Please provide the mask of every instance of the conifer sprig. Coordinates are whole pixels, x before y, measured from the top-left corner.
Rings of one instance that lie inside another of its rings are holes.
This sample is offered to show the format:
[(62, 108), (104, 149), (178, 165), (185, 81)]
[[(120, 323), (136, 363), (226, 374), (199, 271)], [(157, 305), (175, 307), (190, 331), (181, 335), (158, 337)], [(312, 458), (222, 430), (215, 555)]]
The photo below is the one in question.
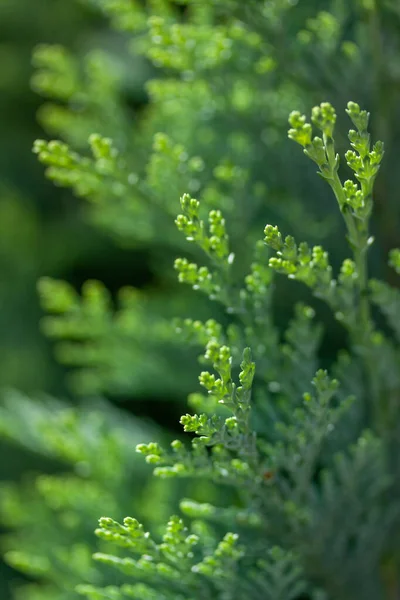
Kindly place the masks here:
[(345, 181), (343, 185), (338, 175), (339, 163), (339, 156), (335, 151), (333, 134), (336, 121), (336, 113), (328, 102), (312, 109), (312, 122), (322, 133), (322, 137), (312, 137), (312, 125), (306, 122), (306, 117), (297, 112), (292, 112), (289, 118), (290, 126), (289, 137), (304, 147), (305, 154), (318, 164), (320, 175), (328, 182), (334, 193), (347, 228), (348, 240), (354, 256), (354, 268), (349, 260), (342, 270), (343, 276), (346, 280), (353, 279), (357, 290), (358, 327), (353, 330), (355, 338), (360, 345), (367, 343), (372, 327), (368, 294), (367, 251), (374, 239), (369, 235), (369, 224), (373, 203), (373, 186), (383, 155), (383, 142), (376, 142), (371, 150), (370, 137), (368, 130), (369, 113), (360, 109), (359, 105), (349, 101), (346, 111), (357, 130), (349, 130), (349, 139), (353, 150), (347, 151), (345, 157), (348, 165), (353, 172), (360, 185), (350, 180)]

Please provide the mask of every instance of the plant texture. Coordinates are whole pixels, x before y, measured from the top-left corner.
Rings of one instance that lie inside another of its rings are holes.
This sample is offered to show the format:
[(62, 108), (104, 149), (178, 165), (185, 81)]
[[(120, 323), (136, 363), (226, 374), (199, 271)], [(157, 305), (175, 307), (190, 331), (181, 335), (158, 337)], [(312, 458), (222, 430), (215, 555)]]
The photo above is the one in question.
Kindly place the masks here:
[[(49, 179), (82, 199), (86, 218), (121, 246), (143, 258), (152, 280), (141, 290), (126, 285), (115, 296), (100, 281), (87, 281), (79, 292), (66, 282), (43, 276), (38, 285), (45, 334), (55, 341), (56, 357), (69, 368), (69, 383), (78, 406), (48, 398), (41, 401), (6, 391), (0, 414), (1, 436), (34, 464), (22, 481), (1, 486), (0, 513), (7, 530), (3, 543), (6, 562), (32, 580), (12, 590), (15, 600), (124, 600), (206, 600), (394, 599), (399, 597), (399, 391), (399, 291), (392, 285), (400, 271), (396, 211), (388, 199), (396, 188), (395, 127), (388, 127), (398, 99), (396, 4), (325, 2), (296, 3), (288, 0), (147, 1), (84, 0), (87, 5), (106, 14), (125, 38), (136, 62), (153, 74), (146, 84), (147, 106), (132, 107), (124, 100), (130, 85), (130, 63), (111, 51), (90, 50), (80, 59), (61, 46), (42, 45), (35, 50), (33, 86), (47, 100), (37, 115), (47, 134), (57, 139), (35, 141), (34, 150)], [(157, 410), (148, 408), (153, 424), (94, 396), (113, 398), (188, 400), (188, 413), (180, 418), (184, 434), (170, 443), (172, 432), (160, 432)], [(347, 142), (345, 118), (337, 120), (333, 104), (342, 107), (350, 96), (373, 108), (371, 144), (369, 114), (353, 101), (346, 104), (351, 126)], [(294, 106), (301, 110), (290, 114), (289, 138), (303, 147), (305, 157), (283, 136), (287, 115)], [(324, 97), (330, 99), (313, 109), (310, 123), (301, 113)], [(36, 458), (47, 460), (39, 475), (34, 471)], [(196, 390), (196, 356), (201, 348), (198, 386)], [(383, 63), (385, 43), (392, 59)], [(144, 463), (154, 466), (154, 480)]]
[[(376, 134), (391, 148), (392, 136), (387, 124), (396, 100), (395, 75), (387, 65), (385, 76), (391, 94), (370, 94), (381, 71), (377, 60), (370, 70), (371, 56), (380, 53), (384, 35), (396, 60), (397, 39), (388, 23), (396, 12), (395, 7), (378, 8), (362, 2), (354, 10), (340, 2), (332, 2), (329, 11), (320, 11), (310, 2), (307, 9), (291, 1), (255, 2), (219, 1), (214, 3), (151, 1), (145, 3), (84, 0), (87, 5), (103, 12), (126, 37), (132, 57), (129, 63), (117, 52), (92, 49), (79, 59), (63, 46), (41, 45), (34, 51), (32, 87), (47, 99), (37, 115), (46, 132), (60, 139), (36, 141), (34, 149), (49, 178), (58, 186), (69, 188), (83, 200), (87, 219), (124, 247), (138, 251), (151, 282), (142, 300), (149, 322), (169, 321), (173, 315), (182, 313), (182, 306), (193, 302), (200, 319), (211, 314), (206, 299), (186, 297), (170, 275), (170, 263), (182, 250), (182, 239), (173, 226), (177, 199), (186, 191), (200, 200), (204, 210), (221, 212), (229, 222), (231, 251), (236, 255), (234, 278), (244, 277), (258, 237), (259, 221), (274, 222), (290, 234), (327, 245), (336, 267), (344, 258), (336, 244), (341, 228), (337, 216), (319, 201), (324, 190), (285, 141), (281, 133), (293, 105), (305, 109), (327, 96), (340, 107), (355, 95), (374, 109)], [(92, 352), (93, 341), (82, 333), (74, 336), (71, 320), (80, 318), (68, 304), (57, 310), (59, 326), (45, 327), (45, 333), (57, 341), (57, 357), (73, 369), (70, 380), (74, 393), (104, 393), (119, 397), (163, 394), (152, 385), (165, 380), (169, 397), (184, 396), (191, 384), (168, 382), (183, 361), (173, 336), (152, 332), (149, 347), (141, 334), (135, 307), (129, 313), (133, 330), (122, 335), (113, 325), (115, 352)], [(375, 227), (382, 257), (399, 241), (390, 215), (397, 212), (377, 186)], [(124, 99), (132, 85), (131, 64), (138, 70), (150, 62), (152, 69), (145, 86), (149, 107), (130, 107)], [(40, 288), (44, 309), (49, 310), (48, 296), (61, 295), (65, 284), (47, 279)], [(118, 352), (134, 359), (143, 380), (139, 383), (126, 366), (126, 358), (116, 359)], [(96, 337), (96, 347), (110, 347), (110, 334), (103, 329)], [(393, 168), (384, 175), (387, 190), (397, 189)], [(289, 318), (291, 303), (283, 300), (280, 326)], [(194, 245), (188, 261), (198, 260), (201, 245)], [(345, 129), (340, 126), (337, 135), (340, 148), (345, 144)], [(156, 364), (160, 378), (148, 377), (151, 364)], [(289, 296), (288, 287), (281, 281), (282, 298)], [(223, 320), (223, 314), (214, 307), (214, 316)], [(385, 29), (378, 28), (381, 11)], [(307, 193), (307, 207), (299, 198)], [(161, 346), (171, 344), (167, 354)], [(332, 339), (334, 347), (343, 340)]]
[[(97, 536), (109, 544), (109, 553), (95, 553), (95, 560), (123, 574), (119, 583), (102, 589), (81, 584), (77, 590), (89, 598), (216, 598), (237, 600), (247, 598), (295, 599), (304, 593), (316, 598), (389, 598), (397, 590), (397, 549), (399, 529), (398, 492), (398, 405), (400, 382), (398, 346), (376, 324), (371, 312), (376, 305), (391, 319), (398, 291), (368, 277), (367, 256), (373, 240), (368, 231), (373, 204), (373, 187), (383, 155), (382, 142), (371, 143), (368, 128), (369, 114), (351, 101), (346, 109), (354, 128), (349, 131), (350, 147), (344, 158), (354, 177), (342, 182), (333, 136), (337, 116), (331, 104), (324, 103), (312, 110), (312, 126), (299, 112), (291, 112), (289, 137), (301, 145), (331, 189), (346, 225), (350, 254), (335, 277), (327, 252), (320, 246), (309, 247), (306, 242), (297, 243), (292, 236), (283, 237), (277, 226), (266, 225), (264, 243), (274, 252), (270, 259), (253, 263), (242, 288), (230, 287), (229, 274), (235, 263), (222, 214), (211, 210), (207, 223), (202, 219), (200, 202), (185, 194), (181, 200), (182, 213), (175, 222), (190, 242), (199, 245), (208, 257), (210, 266), (199, 266), (184, 259), (176, 260), (179, 279), (222, 303), (235, 318), (235, 336), (216, 323), (184, 322), (179, 327), (207, 340), (202, 362), (212, 368), (201, 372), (198, 380), (208, 395), (197, 399), (196, 411), (180, 418), (185, 431), (195, 434), (190, 446), (176, 439), (168, 450), (156, 443), (138, 444), (137, 449), (155, 469), (155, 477), (200, 478), (236, 491), (236, 503), (221, 506), (184, 499), (179, 507), (188, 520), (172, 516), (159, 543), (129, 516), (121, 524), (109, 517), (101, 517)], [(319, 363), (315, 356), (321, 331), (312, 325), (313, 309), (300, 305), (286, 334), (287, 344), (280, 344), (267, 307), (259, 305), (271, 293), (273, 276), (277, 272), (304, 283), (316, 297), (326, 303), (349, 335), (348, 353), (341, 354), (328, 372), (321, 369), (303, 384), (304, 370)], [(287, 383), (288, 361), (293, 381), (303, 386), (304, 393)], [(357, 393), (352, 392), (358, 372)], [(397, 250), (390, 259), (396, 265)]]
[[(138, 250), (154, 288), (145, 291), (144, 300), (149, 321), (170, 320), (188, 300), (170, 278), (169, 264), (183, 246), (171, 219), (176, 213), (176, 199), (186, 190), (211, 210), (221, 210), (230, 223), (231, 246), (236, 255), (235, 273), (244, 275), (254, 243), (258, 238), (258, 222), (267, 220), (318, 244), (323, 238), (334, 251), (334, 261), (343, 259), (335, 247), (339, 220), (320, 203), (321, 186), (306, 174), (300, 160), (290, 151), (281, 134), (288, 113), (293, 105), (304, 108), (327, 96), (341, 105), (355, 94), (375, 109), (377, 129), (390, 144), (386, 119), (390, 118), (390, 109), (371, 96), (370, 89), (379, 64), (368, 78), (364, 73), (375, 43), (382, 42), (375, 8), (361, 3), (355, 11), (335, 1), (329, 11), (317, 11), (311, 2), (307, 10), (290, 2), (220, 2), (212, 3), (152, 1), (145, 3), (86, 0), (85, 4), (104, 13), (127, 38), (132, 57), (128, 63), (113, 46), (111, 51), (92, 49), (78, 57), (61, 45), (41, 45), (34, 51), (32, 87), (47, 99), (37, 115), (46, 132), (60, 140), (37, 141), (34, 148), (50, 179), (84, 199), (87, 217), (94, 225), (111, 235), (118, 244)], [(98, 353), (96, 358), (83, 337), (77, 340), (63, 327), (45, 329), (46, 334), (60, 341), (56, 355), (76, 372), (70, 376), (74, 393), (105, 393), (120, 396), (161, 395), (161, 391), (131, 377), (121, 361), (119, 370)], [(115, 334), (120, 353), (124, 347), (139, 366), (138, 372), (145, 374), (150, 363), (157, 364), (161, 382), (180, 366), (182, 358), (173, 341), (169, 352), (154, 359), (154, 345), (159, 345), (158, 332), (149, 348), (139, 335), (125, 333), (125, 341)], [(132, 85), (132, 64), (136, 72), (150, 63), (153, 69), (146, 83), (149, 107), (129, 107), (125, 99)], [(386, 239), (398, 241), (388, 211), (378, 195), (377, 228), (386, 231), (380, 237), (383, 253), (388, 251)], [(48, 311), (46, 296), (61, 293), (59, 283), (48, 280), (41, 288), (44, 307)], [(344, 98), (328, 74), (335, 70), (347, 95)], [(168, 396), (184, 395), (190, 384), (178, 388), (171, 383)], [(199, 317), (210, 313), (206, 303), (196, 299)], [(308, 207), (298, 200), (303, 190), (307, 190)], [(111, 343), (104, 332), (98, 344), (104, 347)], [(68, 307), (58, 315), (69, 322), (71, 317)], [(387, 7), (383, 13), (387, 22), (394, 9)], [(392, 40), (392, 29), (385, 29), (385, 39)], [(288, 301), (282, 320), (287, 320), (290, 305)], [(282, 43), (283, 31), (293, 33)], [(390, 177), (386, 177), (387, 185), (397, 187)], [(343, 127), (337, 136), (343, 144)], [(106, 353), (113, 362), (114, 352)]]

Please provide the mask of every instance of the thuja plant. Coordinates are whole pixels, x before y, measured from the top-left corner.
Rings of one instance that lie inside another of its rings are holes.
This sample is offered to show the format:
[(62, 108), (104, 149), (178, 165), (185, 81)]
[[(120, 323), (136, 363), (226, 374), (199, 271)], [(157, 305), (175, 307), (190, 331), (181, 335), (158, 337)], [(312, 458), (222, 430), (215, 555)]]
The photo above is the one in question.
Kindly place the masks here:
[[(205, 267), (178, 258), (175, 264), (180, 281), (220, 302), (234, 319), (228, 331), (215, 321), (202, 322), (186, 320), (177, 324), (192, 341), (206, 344), (200, 362), (209, 368), (202, 371), (198, 380), (206, 394), (196, 394), (195, 410), (180, 419), (184, 430), (192, 434), (191, 444), (176, 440), (167, 448), (153, 442), (137, 445), (137, 450), (154, 468), (154, 475), (163, 478), (188, 478), (213, 482), (236, 492), (235, 502), (201, 503), (185, 498), (180, 503), (181, 516), (172, 516), (161, 539), (148, 533), (137, 520), (129, 516), (119, 523), (110, 516), (101, 518), (96, 533), (102, 542), (102, 550), (93, 556), (109, 570), (109, 586), (100, 588), (82, 583), (76, 590), (91, 599), (250, 599), (341, 598), (389, 599), (399, 597), (399, 396), (400, 386), (398, 322), (400, 293), (382, 281), (368, 278), (368, 251), (374, 241), (369, 232), (373, 203), (373, 188), (383, 155), (383, 143), (371, 144), (368, 128), (369, 113), (350, 101), (346, 111), (354, 127), (349, 133), (350, 147), (344, 157), (352, 177), (343, 181), (334, 142), (335, 110), (326, 102), (312, 110), (311, 124), (298, 112), (291, 113), (289, 137), (303, 147), (305, 155), (317, 164), (318, 172), (331, 189), (347, 231), (346, 236), (350, 254), (335, 276), (324, 248), (296, 242), (292, 236), (284, 237), (276, 226), (265, 225), (263, 245), (257, 243), (254, 260), (241, 288), (231, 282), (236, 258), (230, 251), (227, 225), (220, 211), (212, 211), (203, 219), (201, 203), (185, 193), (176, 225), (190, 243), (199, 245), (209, 260)], [(274, 326), (269, 304), (276, 272), (306, 285), (315, 297), (327, 304), (348, 335), (348, 346), (327, 371), (318, 367), (317, 350), (321, 332), (311, 308), (298, 304), (283, 345)], [(393, 338), (375, 319), (376, 307), (382, 310), (394, 332)], [(389, 262), (400, 272), (399, 250), (393, 250)]]
[[(193, 440), (193, 448), (181, 438), (166, 450), (158, 431), (138, 433), (143, 424), (100, 403), (73, 409), (48, 397), (44, 403), (11, 393), (0, 413), (1, 437), (49, 461), (46, 475), (28, 475), (23, 483), (4, 486), (0, 499), (1, 519), (9, 530), (4, 542), (7, 562), (36, 582), (15, 590), (17, 600), (76, 600), (78, 592), (93, 598), (300, 597), (394, 597), (397, 592), (397, 518), (395, 514), (397, 463), (398, 293), (384, 282), (369, 282), (366, 266), (371, 189), (382, 148), (369, 149), (364, 114), (349, 106), (356, 133), (352, 133), (355, 157), (348, 155), (359, 185), (340, 182), (332, 140), (334, 115), (327, 105), (312, 117), (323, 130), (319, 141), (299, 115), (292, 115), (291, 136), (303, 144), (338, 199), (340, 211), (321, 201), (321, 180), (309, 178), (304, 158), (281, 134), (290, 107), (305, 109), (326, 96), (340, 105), (354, 94), (374, 108), (375, 128), (390, 145), (396, 137), (397, 59), (396, 4), (326, 2), (326, 12), (316, 2), (298, 3), (288, 0), (145, 1), (86, 0), (86, 4), (100, 9), (125, 36), (133, 55), (128, 62), (116, 52), (90, 50), (80, 58), (60, 46), (39, 46), (34, 53), (33, 86), (46, 100), (38, 115), (46, 133), (58, 140), (36, 142), (34, 150), (51, 180), (83, 199), (86, 217), (122, 245), (142, 251), (154, 274), (154, 285), (144, 290), (122, 289), (114, 302), (104, 285), (90, 280), (79, 294), (67, 283), (44, 278), (39, 283), (44, 333), (56, 341), (57, 358), (71, 369), (72, 391), (82, 395), (182, 398), (195, 385), (193, 351), (203, 346), (201, 385), (189, 398), (190, 414), (181, 421)], [(328, 305), (348, 336), (348, 347), (336, 357), (319, 360), (323, 329), (314, 315), (323, 312), (321, 301)], [(394, 236), (395, 212), (375, 189), (375, 227), (381, 252)], [(124, 100), (132, 84), (131, 72), (144, 64), (152, 69), (146, 88), (149, 105), (133, 112)], [(342, 246), (334, 221), (342, 213), (352, 254), (335, 279), (326, 252), (315, 243), (334, 244), (333, 265)], [(160, 476), (150, 485), (133, 449), (140, 436), (149, 443), (139, 448)], [(191, 496), (180, 503), (187, 520), (171, 519), (163, 539), (158, 526), (167, 511), (177, 510), (176, 494)], [(100, 514), (111, 516), (100, 523), (99, 561), (89, 559), (95, 548), (93, 524)], [(260, 240), (260, 224), (267, 221), (311, 245), (311, 249), (269, 226)], [(186, 252), (175, 264), (179, 280), (188, 286), (177, 286), (169, 268), (171, 258)], [(387, 189), (397, 189), (395, 167), (386, 172)], [(185, 189), (190, 195), (182, 197), (182, 211), (174, 227), (177, 199)], [(287, 309), (298, 292), (300, 299), (287, 326)], [(390, 336), (375, 307), (384, 313), (396, 336)], [(334, 133), (340, 148), (345, 128), (338, 122)], [(137, 522), (123, 517), (134, 514), (150, 530), (149, 536)], [(302, 281), (318, 300), (314, 301), (299, 289)], [(399, 269), (399, 251), (389, 257), (394, 268)], [(390, 235), (382, 236), (382, 223), (390, 223)], [(172, 315), (191, 316), (172, 323)]]
[[(115, 310), (104, 285), (87, 283), (80, 296), (64, 283), (47, 278), (39, 284), (43, 308), (50, 314), (44, 323), (44, 332), (56, 342), (57, 358), (69, 368), (72, 391), (82, 395), (97, 393), (123, 397), (182, 396), (190, 389), (190, 380), (178, 382), (171, 374), (182, 364), (183, 356), (164, 324), (186, 304), (196, 303), (196, 314), (203, 318), (210, 311), (205, 298), (188, 296), (171, 278), (169, 264), (181, 252), (183, 239), (173, 226), (177, 199), (184, 190), (200, 199), (204, 210), (222, 210), (230, 225), (231, 247), (236, 254), (235, 274), (243, 273), (258, 235), (259, 220), (277, 223), (289, 233), (334, 246), (338, 220), (319, 200), (320, 183), (305, 175), (300, 161), (280, 136), (292, 105), (305, 109), (325, 96), (342, 104), (355, 94), (375, 109), (377, 129), (389, 141), (395, 131), (390, 106), (397, 106), (395, 72), (398, 38), (394, 25), (397, 11), (393, 3), (357, 2), (355, 6), (334, 0), (320, 8), (320, 2), (297, 3), (293, 0), (253, 1), (223, 0), (199, 2), (191, 0), (150, 0), (143, 2), (104, 0), (80, 0), (89, 8), (101, 11), (123, 35), (131, 52), (128, 58), (110, 44), (110, 51), (91, 49), (78, 56), (60, 45), (42, 45), (34, 50), (32, 86), (45, 100), (37, 117), (51, 140), (38, 140), (33, 147), (49, 178), (58, 186), (69, 188), (83, 201), (86, 218), (121, 245), (141, 251), (154, 286), (140, 295), (122, 291)], [(125, 100), (137, 71), (144, 72), (147, 107), (132, 109)], [(381, 201), (375, 224), (389, 234), (379, 240), (385, 251), (391, 230), (393, 219), (387, 217), (387, 202)], [(384, 89), (375, 82), (382, 76), (391, 93), (371, 98), (371, 89)], [(391, 52), (387, 70), (381, 72), (382, 62), (370, 58)], [(97, 326), (81, 327), (94, 308)], [(192, 246), (191, 260), (198, 261), (198, 246)], [(307, 189), (307, 208), (298, 198)], [(287, 164), (291, 165), (291, 177), (287, 177)], [(138, 369), (128, 368), (133, 359)], [(392, 187), (392, 179), (387, 175), (385, 181)]]

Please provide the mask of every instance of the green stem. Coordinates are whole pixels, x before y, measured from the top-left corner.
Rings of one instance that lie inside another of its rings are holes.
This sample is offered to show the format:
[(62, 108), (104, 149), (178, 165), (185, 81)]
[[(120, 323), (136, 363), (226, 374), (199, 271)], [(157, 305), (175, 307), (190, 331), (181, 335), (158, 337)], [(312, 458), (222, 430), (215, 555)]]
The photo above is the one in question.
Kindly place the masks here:
[[(355, 343), (358, 347), (368, 350), (362, 355), (365, 373), (365, 378), (368, 383), (366, 394), (367, 401), (365, 405), (366, 411), (365, 417), (368, 422), (379, 423), (379, 392), (374, 375), (374, 366), (368, 348), (370, 347), (371, 317), (370, 304), (368, 296), (368, 281), (367, 254), (369, 233), (368, 228), (368, 216), (362, 221), (355, 218), (346, 207), (346, 200), (341, 181), (330, 159), (332, 171), (332, 178), (329, 182), (336, 197), (348, 231), (348, 235), (352, 248), (357, 271), (358, 303), (358, 321), (352, 334)], [(367, 190), (363, 190), (364, 194), (368, 192), (372, 193), (372, 181)]]
[(367, 248), (368, 240), (368, 227), (366, 221), (362, 222), (358, 222), (352, 214), (346, 210), (346, 204), (342, 184), (336, 170), (330, 183), (336, 197), (346, 225), (350, 242), (353, 249), (354, 259), (357, 269), (358, 276), (357, 280), (359, 301), (359, 322), (357, 328), (357, 343), (365, 344), (367, 334), (370, 330), (371, 317), (370, 316), (370, 306), (368, 296)]

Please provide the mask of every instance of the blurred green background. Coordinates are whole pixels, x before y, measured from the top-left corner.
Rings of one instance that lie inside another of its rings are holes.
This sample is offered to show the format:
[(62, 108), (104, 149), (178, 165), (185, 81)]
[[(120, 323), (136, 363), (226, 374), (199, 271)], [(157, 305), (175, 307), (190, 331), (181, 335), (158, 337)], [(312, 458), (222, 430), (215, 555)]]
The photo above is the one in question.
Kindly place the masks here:
[[(44, 134), (37, 120), (37, 112), (43, 100), (31, 90), (32, 67), (31, 62), (32, 50), (38, 44), (62, 44), (79, 55), (94, 47), (109, 48), (111, 53), (120, 54), (123, 48), (123, 39), (111, 32), (107, 20), (79, 2), (60, 0), (0, 0), (0, 328), (0, 389), (13, 387), (32, 395), (42, 391), (59, 396), (66, 395), (65, 370), (54, 358), (50, 344), (41, 332), (39, 322), (43, 312), (39, 306), (36, 283), (41, 274), (66, 279), (78, 287), (88, 278), (101, 279), (113, 293), (122, 285), (135, 283), (139, 287), (151, 278), (151, 274), (138, 253), (120, 249), (104, 234), (99, 233), (82, 218), (80, 202), (67, 190), (58, 189), (44, 178), (43, 169), (31, 151), (34, 140)], [(42, 469), (42, 460), (0, 442), (0, 480), (17, 479), (25, 471)], [(142, 84), (150, 67), (141, 62), (132, 72), (127, 102), (138, 108), (147, 101)], [(0, 598), (8, 600), (8, 583), (15, 579), (15, 574), (1, 562), (0, 571)]]
[[(44, 178), (42, 168), (31, 151), (34, 139), (43, 136), (43, 131), (37, 121), (36, 114), (43, 100), (31, 90), (30, 81), (32, 74), (31, 57), (33, 48), (39, 43), (62, 44), (81, 55), (93, 46), (110, 47), (113, 52), (122, 51), (122, 42), (110, 33), (107, 21), (77, 2), (66, 2), (54, 0), (0, 0), (0, 125), (1, 129), (0, 150), (0, 241), (1, 281), (0, 285), (2, 358), (0, 366), (0, 386), (15, 386), (27, 392), (44, 389), (57, 394), (64, 390), (62, 373), (52, 358), (49, 346), (39, 331), (40, 313), (36, 291), (36, 282), (40, 274), (65, 278), (78, 286), (88, 277), (101, 279), (113, 290), (130, 281), (132, 271), (137, 272), (137, 282), (148, 277), (145, 267), (132, 269), (132, 260), (138, 262), (135, 254), (120, 250), (107, 238), (85, 223), (80, 214), (80, 205), (70, 192), (56, 188)], [(135, 104), (146, 102), (142, 84), (145, 73), (141, 68), (133, 70), (130, 101)]]

